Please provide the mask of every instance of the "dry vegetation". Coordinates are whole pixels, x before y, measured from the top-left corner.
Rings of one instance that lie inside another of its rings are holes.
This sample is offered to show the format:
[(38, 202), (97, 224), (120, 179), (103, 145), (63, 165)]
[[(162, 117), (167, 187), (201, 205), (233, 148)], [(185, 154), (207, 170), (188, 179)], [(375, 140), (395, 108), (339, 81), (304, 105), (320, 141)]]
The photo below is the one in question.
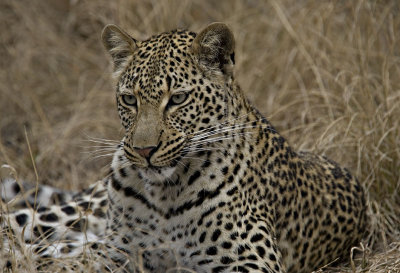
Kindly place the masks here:
[(116, 1), (46, 0), (39, 1), (21, 0), (1, 0), (0, 5), (0, 22), (3, 27), (0, 36), (0, 163), (13, 166), (20, 177), (33, 181), (37, 181), (33, 161), (36, 166), (39, 181), (67, 189), (80, 189), (101, 177), (110, 158), (96, 158), (88, 152), (93, 144), (87, 141), (89, 136), (118, 140), (122, 134), (114, 103), (114, 94), (108, 59), (101, 46), (99, 35), (105, 24), (113, 22), (129, 30), (134, 37), (141, 39), (158, 32), (182, 27), (197, 30), (214, 21), (222, 21), (230, 25), (236, 35), (237, 77), (247, 95), (289, 141), (297, 148), (327, 155), (348, 167), (369, 190), (371, 225), (363, 248), (354, 249), (355, 258), (352, 263), (335, 268), (325, 268), (322, 272), (400, 272), (400, 72), (400, 5), (398, 1), (305, 1), (301, 0), (269, 1), (244, 0), (220, 1), (190, 1), (120, 0)]

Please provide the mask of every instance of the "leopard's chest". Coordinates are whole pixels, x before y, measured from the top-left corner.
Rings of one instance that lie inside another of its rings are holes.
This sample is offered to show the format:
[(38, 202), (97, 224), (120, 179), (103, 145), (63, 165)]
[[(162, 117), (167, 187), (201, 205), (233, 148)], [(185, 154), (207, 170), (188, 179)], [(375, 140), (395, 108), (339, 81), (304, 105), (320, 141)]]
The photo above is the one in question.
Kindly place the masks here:
[(139, 264), (145, 269), (151, 272), (163, 272), (174, 267), (179, 266), (196, 269), (195, 261), (201, 258), (199, 254), (203, 253), (204, 245), (199, 243), (201, 234), (198, 229), (198, 222), (207, 207), (192, 208), (179, 214), (171, 215), (162, 214), (155, 208), (151, 207), (139, 200), (130, 200), (129, 205), (121, 208), (111, 206), (109, 214), (110, 231), (112, 232), (111, 239), (111, 245), (126, 252), (132, 264)]

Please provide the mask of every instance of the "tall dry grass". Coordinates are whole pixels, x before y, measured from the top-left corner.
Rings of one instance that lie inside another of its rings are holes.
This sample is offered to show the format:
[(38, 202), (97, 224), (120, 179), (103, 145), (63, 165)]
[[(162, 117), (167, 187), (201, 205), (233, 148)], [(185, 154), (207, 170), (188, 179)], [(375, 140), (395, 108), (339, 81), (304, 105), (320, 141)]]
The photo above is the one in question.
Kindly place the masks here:
[(214, 21), (222, 21), (231, 26), (236, 37), (237, 77), (243, 89), (254, 103), (296, 148), (326, 155), (348, 167), (368, 189), (370, 197), (369, 210), (371, 216), (369, 232), (364, 246), (354, 250), (358, 255), (352, 264), (324, 270), (328, 272), (400, 272), (400, 117), (400, 3), (396, 1), (361, 0), (349, 1), (307, 1), (303, 0), (265, 1), (248, 0), (216, 1), (188, 1), (120, 0), (116, 1), (50, 0), (1, 0), (0, 5), (0, 67), (0, 164), (8, 164), (14, 167), (20, 177), (68, 189), (81, 189), (102, 176), (100, 169), (104, 172), (111, 157), (97, 158), (89, 153), (92, 145), (87, 136), (118, 140), (122, 135), (114, 103), (114, 86), (110, 79), (110, 65), (99, 40), (100, 32), (106, 23), (115, 23), (126, 29), (139, 40), (159, 32), (177, 28), (197, 30)]

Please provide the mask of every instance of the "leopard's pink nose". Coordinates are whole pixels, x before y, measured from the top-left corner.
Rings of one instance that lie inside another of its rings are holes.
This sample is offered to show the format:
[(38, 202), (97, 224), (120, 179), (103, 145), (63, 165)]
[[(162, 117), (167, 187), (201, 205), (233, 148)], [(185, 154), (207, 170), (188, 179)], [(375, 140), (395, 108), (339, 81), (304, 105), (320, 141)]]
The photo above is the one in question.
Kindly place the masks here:
[(142, 148), (134, 147), (134, 150), (141, 156), (147, 159), (149, 159), (154, 152), (156, 148), (155, 146), (150, 146), (152, 147), (146, 147)]

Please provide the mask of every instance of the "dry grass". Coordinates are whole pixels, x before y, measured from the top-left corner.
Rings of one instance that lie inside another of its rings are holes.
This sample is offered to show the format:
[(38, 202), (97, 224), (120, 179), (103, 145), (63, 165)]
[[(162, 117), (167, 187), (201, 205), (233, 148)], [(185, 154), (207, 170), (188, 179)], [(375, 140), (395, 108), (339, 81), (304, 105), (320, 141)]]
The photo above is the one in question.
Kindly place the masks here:
[(236, 36), (237, 76), (248, 96), (286, 138), (297, 148), (327, 155), (347, 166), (369, 190), (371, 222), (365, 250), (354, 249), (358, 256), (351, 265), (326, 270), (323, 272), (400, 272), (400, 118), (400, 5), (398, 1), (357, 0), (353, 1), (308, 1), (302, 0), (268, 1), (186, 1), (122, 0), (115, 1), (45, 0), (3, 0), (0, 4), (0, 21), (3, 29), (0, 33), (0, 164), (9, 164), (16, 168), (20, 177), (37, 181), (28, 147), (29, 139), (39, 181), (67, 189), (79, 189), (100, 178), (99, 167), (106, 166), (110, 158), (96, 159), (85, 153), (92, 144), (86, 142), (88, 136), (115, 139), (120, 139), (121, 130), (114, 104), (114, 89), (109, 76), (110, 68), (99, 39), (101, 30), (106, 23), (115, 23), (129, 30), (134, 37), (141, 39), (158, 32), (180, 27), (198, 30), (212, 21), (223, 21), (231, 26)]

